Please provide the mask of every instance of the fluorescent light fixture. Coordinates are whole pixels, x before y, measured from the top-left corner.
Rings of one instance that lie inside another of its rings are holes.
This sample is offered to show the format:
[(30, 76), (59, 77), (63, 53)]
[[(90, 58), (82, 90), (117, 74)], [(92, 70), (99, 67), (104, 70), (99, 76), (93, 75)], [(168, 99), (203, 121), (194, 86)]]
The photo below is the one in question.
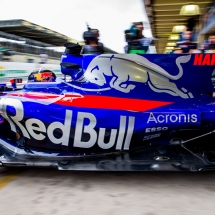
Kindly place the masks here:
[(173, 47), (166, 47), (166, 50), (173, 50), (175, 48)]
[(168, 39), (169, 40), (179, 40), (179, 35), (175, 34), (177, 35), (172, 34), (174, 35), (170, 35)]
[(199, 15), (200, 14), (200, 10), (198, 5), (193, 4), (190, 4), (186, 5), (182, 6), (182, 7), (180, 11), (180, 15), (189, 16), (195, 15)]
[(169, 43), (168, 42), (166, 46), (174, 46), (172, 47), (176, 46), (176, 43), (172, 42)]
[(186, 30), (186, 26), (180, 25), (176, 26), (174, 26), (172, 30), (172, 32), (177, 33), (178, 33), (182, 32)]

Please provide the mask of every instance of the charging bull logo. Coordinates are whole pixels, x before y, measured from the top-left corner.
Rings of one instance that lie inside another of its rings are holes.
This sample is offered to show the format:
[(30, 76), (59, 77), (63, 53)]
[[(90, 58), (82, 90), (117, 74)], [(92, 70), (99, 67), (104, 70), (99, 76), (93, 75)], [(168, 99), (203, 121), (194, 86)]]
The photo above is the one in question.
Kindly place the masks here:
[[(99, 85), (97, 86), (109, 86), (105, 88), (100, 88), (100, 90), (107, 90), (114, 89), (126, 93), (128, 93), (136, 87), (135, 82), (147, 83), (150, 88), (155, 92), (160, 93), (165, 93), (169, 94), (173, 96), (179, 96), (185, 99), (189, 98), (193, 98), (193, 95), (184, 88), (179, 89), (176, 84), (169, 81), (174, 81), (180, 79), (183, 74), (183, 69), (181, 64), (186, 63), (191, 59), (191, 55), (183, 56), (176, 58), (176, 64), (179, 70), (178, 74), (174, 76), (169, 73), (159, 66), (151, 62), (143, 56), (137, 55), (126, 55), (122, 54), (112, 55), (107, 54), (95, 57), (88, 66), (84, 75), (86, 79), (90, 82)], [(107, 81), (107, 77), (111, 77), (109, 83)]]

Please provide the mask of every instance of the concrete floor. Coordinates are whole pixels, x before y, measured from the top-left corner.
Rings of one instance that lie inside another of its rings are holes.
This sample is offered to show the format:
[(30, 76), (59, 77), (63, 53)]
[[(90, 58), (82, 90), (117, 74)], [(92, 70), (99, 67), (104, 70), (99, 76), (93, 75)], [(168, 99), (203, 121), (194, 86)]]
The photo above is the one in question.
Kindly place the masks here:
[(197, 214), (215, 215), (215, 172), (195, 173), (188, 173), (176, 172), (172, 173), (158, 172), (88, 172), (59, 171), (52, 169), (37, 168), (33, 169), (13, 168), (14, 169), (4, 168), (0, 168), (0, 215), (8, 214), (11, 215), (38, 215), (42, 214), (51, 215), (59, 214), (66, 215), (82, 215), (89, 214), (95, 215), (99, 214), (110, 215), (154, 215), (163, 214), (167, 215), (188, 214)]

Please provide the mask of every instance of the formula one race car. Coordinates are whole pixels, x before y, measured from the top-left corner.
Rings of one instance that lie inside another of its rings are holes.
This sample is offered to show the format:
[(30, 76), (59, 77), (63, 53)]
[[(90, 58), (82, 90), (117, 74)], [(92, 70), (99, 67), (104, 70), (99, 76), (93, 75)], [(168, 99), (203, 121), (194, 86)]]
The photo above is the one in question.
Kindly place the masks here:
[(125, 54), (81, 55), (75, 55), (69, 50), (62, 55), (61, 62), (61, 71), (65, 75), (65, 79), (47, 78), (47, 76), (54, 76), (50, 71), (45, 77), (46, 82), (41, 81), (40, 71), (31, 74), (30, 82), (26, 83), (22, 90), (2, 93), (0, 99), (0, 165), (5, 166), (48, 166), (60, 169), (75, 170), (147, 171), (188, 171), (215, 170), (215, 104), (213, 78), (215, 71), (215, 54), (194, 54), (190, 55), (154, 54), (147, 55)]

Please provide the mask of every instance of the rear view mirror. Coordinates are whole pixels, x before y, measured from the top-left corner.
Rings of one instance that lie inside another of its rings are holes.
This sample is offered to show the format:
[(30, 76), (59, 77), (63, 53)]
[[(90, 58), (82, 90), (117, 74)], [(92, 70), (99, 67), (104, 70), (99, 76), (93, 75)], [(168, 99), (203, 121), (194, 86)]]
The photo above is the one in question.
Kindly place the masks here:
[(65, 53), (66, 54), (80, 55), (80, 53), (82, 48), (83, 47), (78, 44), (71, 43), (67, 42), (69, 43), (65, 43), (64, 46), (65, 48), (66, 46)]
[(80, 65), (67, 62), (62, 62), (61, 64), (60, 62), (61, 68), (61, 70), (62, 74), (72, 76), (70, 77), (75, 77), (81, 70), (82, 72), (82, 67)]

